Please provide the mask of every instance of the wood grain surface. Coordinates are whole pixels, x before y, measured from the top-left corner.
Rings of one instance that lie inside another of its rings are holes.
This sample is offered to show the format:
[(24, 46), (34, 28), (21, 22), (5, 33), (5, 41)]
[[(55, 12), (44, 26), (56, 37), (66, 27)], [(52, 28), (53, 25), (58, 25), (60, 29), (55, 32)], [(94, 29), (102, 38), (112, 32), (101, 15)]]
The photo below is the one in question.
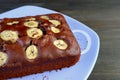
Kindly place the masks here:
[(99, 54), (98, 59), (94, 68), (91, 74), (88, 79), (89, 80), (120, 80), (120, 0), (0, 0), (0, 13), (16, 8), (21, 6), (28, 5), (34, 5), (43, 7), (55, 10), (63, 13), (70, 16), (83, 23), (87, 25), (91, 28), (97, 32), (100, 38), (101, 45)]

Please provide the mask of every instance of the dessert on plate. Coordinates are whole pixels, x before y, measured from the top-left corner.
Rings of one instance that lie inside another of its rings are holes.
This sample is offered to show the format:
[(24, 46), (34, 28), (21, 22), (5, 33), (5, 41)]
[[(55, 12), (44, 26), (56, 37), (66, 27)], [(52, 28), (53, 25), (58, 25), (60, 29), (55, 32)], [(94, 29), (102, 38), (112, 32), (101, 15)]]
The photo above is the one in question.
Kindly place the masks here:
[(58, 13), (53, 13), (55, 14), (48, 14), (32, 16), (29, 16), (17, 18), (5, 18), (0, 20), (0, 77), (1, 75), (0, 79), (7, 79), (11, 78), (20, 77), (32, 74), (39, 73), (46, 71), (55, 70), (60, 69), (65, 67), (69, 67), (73, 65), (79, 60), (81, 51), (77, 41), (74, 36), (67, 23), (65, 19), (62, 15)]

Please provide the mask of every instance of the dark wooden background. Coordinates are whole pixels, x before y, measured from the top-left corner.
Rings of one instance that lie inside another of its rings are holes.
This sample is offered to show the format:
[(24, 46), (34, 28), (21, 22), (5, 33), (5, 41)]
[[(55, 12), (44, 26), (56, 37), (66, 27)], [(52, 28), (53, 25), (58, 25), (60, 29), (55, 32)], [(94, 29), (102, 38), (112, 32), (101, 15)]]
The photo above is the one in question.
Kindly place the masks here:
[(101, 44), (99, 56), (93, 71), (92, 72), (88, 79), (89, 80), (120, 80), (120, 34), (120, 0), (0, 0), (0, 13), (16, 8), (25, 5), (34, 5), (43, 7), (55, 10), (61, 12), (74, 18), (82, 22), (87, 25), (91, 28), (97, 32), (100, 38)]

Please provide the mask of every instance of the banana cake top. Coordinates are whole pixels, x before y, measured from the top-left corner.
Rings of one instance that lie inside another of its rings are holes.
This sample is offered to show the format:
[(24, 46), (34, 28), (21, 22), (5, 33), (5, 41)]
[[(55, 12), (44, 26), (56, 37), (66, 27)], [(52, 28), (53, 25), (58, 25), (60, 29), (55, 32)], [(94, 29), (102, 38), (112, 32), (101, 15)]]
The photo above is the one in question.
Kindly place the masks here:
[(5, 18), (0, 20), (0, 68), (11, 69), (14, 67), (18, 67), (31, 65), (35, 65), (38, 63), (42, 63), (48, 61), (52, 59), (61, 58), (59, 57), (73, 56), (80, 55), (80, 48), (73, 34), (64, 18), (61, 14), (46, 14), (44, 15), (30, 16), (18, 18)]

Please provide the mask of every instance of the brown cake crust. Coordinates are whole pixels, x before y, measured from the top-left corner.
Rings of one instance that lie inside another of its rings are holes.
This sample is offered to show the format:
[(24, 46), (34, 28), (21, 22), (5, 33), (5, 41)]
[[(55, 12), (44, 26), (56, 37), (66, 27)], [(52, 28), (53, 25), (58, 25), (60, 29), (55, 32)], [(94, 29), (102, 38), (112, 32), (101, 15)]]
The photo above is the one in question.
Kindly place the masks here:
[[(5, 18), (1, 20), (0, 25), (0, 32), (4, 32), (2, 31), (7, 30), (17, 31), (18, 35), (18, 37), (17, 41), (13, 43), (10, 41), (4, 41), (4, 40), (0, 38), (0, 50), (1, 52), (5, 52), (8, 56), (8, 60), (7, 61), (4, 65), (0, 66), (0, 79), (5, 79), (17, 77), (20, 77), (32, 74), (39, 73), (46, 71), (55, 70), (60, 69), (65, 67), (69, 67), (73, 65), (79, 60), (80, 56), (80, 48), (74, 36), (64, 18), (61, 14), (55, 13), (57, 14), (49, 14), (33, 16), (30, 16), (18, 18)], [(39, 22), (37, 28), (42, 30), (43, 31), (43, 35), (41, 38), (37, 39), (30, 38), (27, 34), (26, 30), (30, 29), (23, 24), (27, 21), (25, 20), (31, 18), (35, 18), (35, 21)], [(38, 54), (37, 58), (33, 59), (29, 59), (25, 57), (26, 52), (25, 52), (27, 47), (31, 45), (35, 45), (36, 46), (38, 50)], [(49, 17), (50, 20), (58, 20), (61, 24), (56, 27), (60, 29), (60, 33), (55, 33), (51, 31), (50, 26), (55, 26), (47, 19), (41, 18), (41, 16), (45, 16)], [(55, 40), (59, 40), (57, 39), (61, 39), (63, 40), (67, 43), (68, 47), (64, 50), (62, 50), (56, 47), (53, 43)], [(19, 21), (19, 23), (11, 25), (6, 25), (8, 22)]]

